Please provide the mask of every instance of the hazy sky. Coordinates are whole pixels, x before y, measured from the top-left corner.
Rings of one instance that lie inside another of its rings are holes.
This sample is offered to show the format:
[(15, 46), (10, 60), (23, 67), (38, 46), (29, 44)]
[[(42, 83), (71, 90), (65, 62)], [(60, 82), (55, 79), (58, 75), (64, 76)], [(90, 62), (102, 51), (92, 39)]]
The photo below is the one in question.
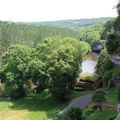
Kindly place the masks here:
[(0, 20), (11, 21), (21, 21), (30, 22), (35, 21), (33, 22), (40, 21), (47, 21), (54, 20), (71, 19), (90, 18), (105, 17), (112, 16), (116, 16), (116, 9), (113, 9), (113, 8), (117, 3), (118, 0), (0, 0)]

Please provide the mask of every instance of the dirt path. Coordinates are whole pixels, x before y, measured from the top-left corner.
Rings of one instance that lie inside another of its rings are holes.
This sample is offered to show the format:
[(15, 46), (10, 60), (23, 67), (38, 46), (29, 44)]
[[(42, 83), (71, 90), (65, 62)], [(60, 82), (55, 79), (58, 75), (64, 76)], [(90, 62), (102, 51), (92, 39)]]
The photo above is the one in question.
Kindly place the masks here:
[(88, 106), (88, 105), (92, 100), (92, 94), (88, 94), (86, 95), (85, 95), (75, 98), (74, 99), (70, 101), (69, 105), (59, 113), (59, 115), (65, 112), (66, 111), (68, 111), (66, 110), (72, 106), (80, 106), (81, 110), (82, 109)]

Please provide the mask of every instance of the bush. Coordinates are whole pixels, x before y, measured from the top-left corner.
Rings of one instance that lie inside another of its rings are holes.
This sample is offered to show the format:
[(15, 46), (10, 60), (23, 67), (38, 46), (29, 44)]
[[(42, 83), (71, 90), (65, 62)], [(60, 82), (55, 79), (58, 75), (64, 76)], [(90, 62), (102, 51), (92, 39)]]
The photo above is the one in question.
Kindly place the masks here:
[(10, 95), (10, 97), (15, 99), (20, 98), (22, 98), (26, 96), (26, 93), (24, 88), (22, 87), (15, 89)]
[(104, 89), (97, 89), (94, 94), (92, 98), (92, 100), (100, 106), (100, 110), (102, 110), (102, 104), (106, 99), (105, 95), (106, 97), (106, 93)]
[(62, 120), (83, 120), (82, 109), (81, 111), (80, 107), (76, 106), (69, 108), (67, 112), (65, 113), (64, 114), (62, 118)]

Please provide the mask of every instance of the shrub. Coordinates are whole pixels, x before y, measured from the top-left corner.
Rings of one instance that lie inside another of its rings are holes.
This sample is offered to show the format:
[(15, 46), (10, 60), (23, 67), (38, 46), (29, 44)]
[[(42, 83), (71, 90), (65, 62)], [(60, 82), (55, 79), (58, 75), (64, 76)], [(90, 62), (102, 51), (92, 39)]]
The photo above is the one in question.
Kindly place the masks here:
[(94, 94), (92, 98), (92, 100), (100, 106), (100, 110), (102, 110), (102, 104), (106, 99), (105, 95), (106, 97), (106, 93), (104, 89), (97, 89)]
[(69, 108), (67, 112), (63, 114), (62, 120), (83, 120), (83, 116), (82, 111), (80, 108), (81, 107), (75, 106), (70, 108)]

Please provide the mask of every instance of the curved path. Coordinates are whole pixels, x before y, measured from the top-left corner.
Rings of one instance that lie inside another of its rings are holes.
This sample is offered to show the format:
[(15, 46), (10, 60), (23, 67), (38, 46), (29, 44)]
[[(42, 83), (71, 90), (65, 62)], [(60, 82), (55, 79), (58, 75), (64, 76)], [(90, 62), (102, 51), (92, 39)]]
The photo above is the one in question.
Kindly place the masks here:
[(70, 108), (72, 106), (78, 106), (82, 109), (88, 106), (88, 104), (92, 102), (92, 94), (88, 94), (86, 95), (85, 95), (75, 98), (72, 100), (70, 102), (68, 106), (60, 112), (59, 111), (59, 115), (60, 115), (66, 111), (69, 109), (67, 108)]

